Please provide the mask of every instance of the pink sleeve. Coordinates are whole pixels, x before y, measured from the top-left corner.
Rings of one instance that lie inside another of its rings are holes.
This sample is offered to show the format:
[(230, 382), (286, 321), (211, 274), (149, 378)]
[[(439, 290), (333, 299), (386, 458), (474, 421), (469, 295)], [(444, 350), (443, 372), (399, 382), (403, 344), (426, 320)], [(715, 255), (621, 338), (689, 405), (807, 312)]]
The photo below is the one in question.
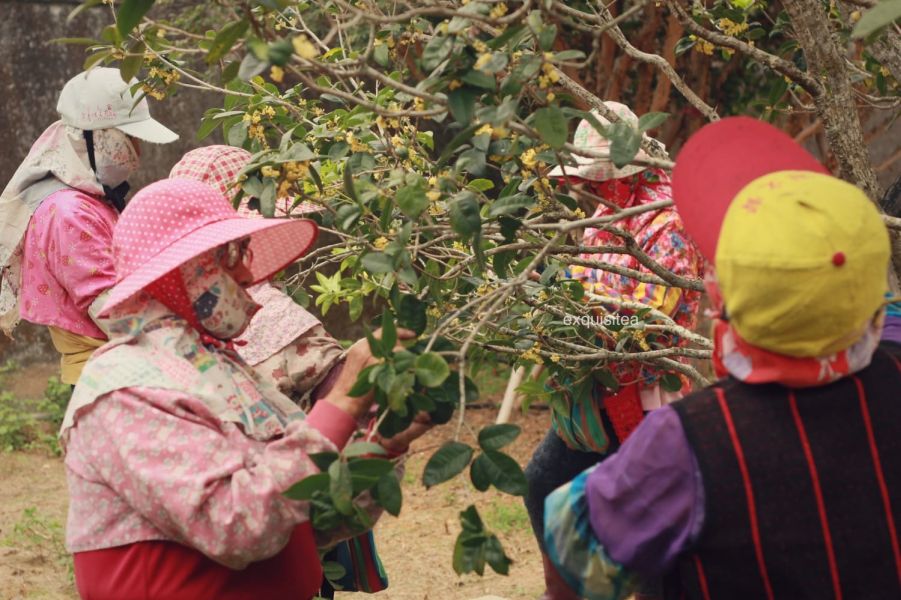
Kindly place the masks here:
[(290, 423), (284, 437), (265, 443), (248, 439), (235, 424), (219, 422), (199, 400), (168, 390), (134, 388), (113, 392), (80, 415), (72, 437), (77, 437), (78, 462), (88, 468), (126, 504), (166, 536), (190, 546), (223, 565), (237, 569), (274, 555), (285, 546), (295, 525), (308, 520), (308, 504), (283, 498), (282, 493), (296, 482), (318, 471), (308, 454), (336, 450), (335, 446), (314, 428), (302, 421)]
[(115, 220), (113, 210), (95, 206), (89, 202), (71, 199), (73, 206), (60, 211), (56, 235), (58, 243), (47, 248), (48, 259), (47, 263), (55, 278), (66, 291), (75, 306), (85, 312), (97, 296), (115, 283), (115, 271), (112, 254), (112, 236)]

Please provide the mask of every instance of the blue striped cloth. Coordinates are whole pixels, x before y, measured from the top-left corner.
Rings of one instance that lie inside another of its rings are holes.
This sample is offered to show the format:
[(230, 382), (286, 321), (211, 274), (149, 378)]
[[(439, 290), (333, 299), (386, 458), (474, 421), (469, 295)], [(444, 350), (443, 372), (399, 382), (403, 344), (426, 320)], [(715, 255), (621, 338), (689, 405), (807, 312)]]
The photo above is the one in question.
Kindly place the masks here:
[(571, 482), (555, 490), (545, 501), (545, 543), (548, 556), (569, 586), (586, 600), (621, 600), (629, 597), (635, 590), (639, 582), (637, 578), (609, 557), (595, 536), (589, 520), (589, 511), (585, 489), (588, 477), (595, 466), (578, 476)]

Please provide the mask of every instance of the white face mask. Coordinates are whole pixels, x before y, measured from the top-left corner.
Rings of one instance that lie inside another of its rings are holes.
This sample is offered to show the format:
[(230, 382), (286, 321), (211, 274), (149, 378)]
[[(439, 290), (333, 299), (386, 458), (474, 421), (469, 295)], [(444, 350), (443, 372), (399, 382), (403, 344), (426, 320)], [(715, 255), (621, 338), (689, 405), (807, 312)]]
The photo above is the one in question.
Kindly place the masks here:
[(115, 188), (124, 182), (136, 171), (140, 164), (140, 159), (133, 144), (126, 134), (114, 128), (95, 130), (93, 134), (96, 175), (99, 182), (111, 188)]

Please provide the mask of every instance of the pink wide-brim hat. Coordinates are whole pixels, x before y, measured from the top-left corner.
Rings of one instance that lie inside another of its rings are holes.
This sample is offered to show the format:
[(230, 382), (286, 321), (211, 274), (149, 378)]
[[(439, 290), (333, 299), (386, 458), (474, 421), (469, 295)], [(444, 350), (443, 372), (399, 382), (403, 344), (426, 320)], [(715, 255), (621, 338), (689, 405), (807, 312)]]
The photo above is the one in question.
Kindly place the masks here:
[[(575, 177), (591, 181), (605, 181), (627, 177), (645, 170), (646, 166), (635, 164), (628, 164), (618, 169), (611, 160), (581, 156), (573, 153), (572, 158), (576, 165), (564, 167), (558, 164), (546, 176), (552, 178)], [(578, 124), (572, 143), (577, 149), (609, 154), (611, 142), (600, 133), (586, 118)], [(637, 129), (639, 122), (638, 117), (624, 104), (607, 100), (604, 105), (622, 120)], [(608, 126), (611, 122), (595, 110), (591, 114), (603, 125)], [(639, 150), (635, 158), (640, 159), (650, 158), (644, 150)], [(647, 134), (642, 137), (648, 138)]]
[(117, 278), (99, 315), (103, 317), (161, 278), (190, 260), (224, 244), (249, 237), (249, 248), (252, 258), (249, 267), (254, 284), (269, 278), (304, 254), (316, 240), (319, 230), (314, 222), (304, 219), (254, 219), (240, 216), (224, 196), (206, 184), (191, 179), (166, 179), (147, 186), (136, 194), (122, 213), (113, 234), (113, 257)]
[[(242, 171), (252, 159), (251, 153), (241, 148), (225, 145), (212, 145), (194, 149), (186, 153), (173, 167), (169, 174), (170, 178), (194, 179), (205, 183), (218, 190), (227, 198), (232, 199), (238, 191), (237, 181)], [(323, 207), (310, 203), (300, 203), (295, 206), (293, 198), (283, 197), (276, 200), (275, 217), (294, 216), (321, 212)], [(248, 207), (249, 198), (245, 196), (238, 207), (238, 211), (242, 216), (258, 218), (263, 217), (260, 213)]]

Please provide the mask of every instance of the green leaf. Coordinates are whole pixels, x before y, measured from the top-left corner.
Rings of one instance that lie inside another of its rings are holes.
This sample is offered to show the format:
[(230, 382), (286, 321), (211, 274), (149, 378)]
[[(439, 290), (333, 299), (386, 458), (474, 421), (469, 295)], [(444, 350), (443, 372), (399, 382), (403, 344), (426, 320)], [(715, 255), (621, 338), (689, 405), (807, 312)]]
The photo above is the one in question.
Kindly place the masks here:
[(339, 458), (339, 454), (336, 452), (320, 452), (307, 455), (321, 472), (326, 472), (328, 468), (333, 462)]
[(383, 476), (392, 471), (394, 465), (392, 461), (382, 458), (366, 458), (364, 459), (356, 459), (348, 463), (351, 474), (353, 486), (353, 494), (357, 495), (374, 487)]
[(520, 427), (512, 424), (497, 424), (485, 427), (479, 431), (478, 438), (480, 447), (484, 450), (498, 450), (512, 442), (518, 437), (521, 432)]
[(535, 202), (535, 197), (524, 194), (517, 194), (500, 198), (491, 204), (488, 213), (489, 217), (495, 217), (514, 213), (524, 208), (531, 208)]
[(353, 171), (349, 163), (345, 163), (344, 168), (343, 182), (345, 191), (347, 194), (355, 203), (360, 204), (356, 191), (354, 182)]
[(331, 582), (337, 582), (345, 577), (346, 573), (346, 569), (341, 563), (333, 561), (328, 561), (323, 563), (323, 575)]
[(227, 54), (238, 40), (242, 37), (247, 30), (249, 25), (248, 21), (242, 20), (228, 24), (216, 35), (205, 59), (208, 65), (217, 61)]
[(462, 124), (467, 125), (472, 121), (475, 108), (475, 101), (479, 94), (478, 92), (468, 86), (464, 86), (448, 93), (448, 106), (454, 119)]
[(381, 455), (385, 454), (385, 450), (381, 445), (369, 442), (353, 442), (345, 447), (342, 453), (346, 458), (354, 458), (372, 454)]
[(373, 58), (377, 64), (383, 67), (387, 67), (390, 63), (390, 56), (388, 47), (384, 44), (380, 44), (382, 45), (375, 46), (373, 50)]
[(496, 86), (496, 80), (494, 76), (480, 70), (471, 70), (461, 77), (463, 82), (476, 87), (489, 90), (494, 90)]
[(881, 28), (891, 24), (901, 17), (901, 0), (881, 0), (872, 8), (864, 13), (853, 29), (852, 34), (852, 38), (861, 38), (865, 37)]
[(484, 173), (487, 164), (485, 152), (474, 148), (462, 152), (455, 165), (459, 171), (463, 171), (475, 175), (480, 175)]
[(484, 545), (485, 560), (496, 573), (503, 575), (508, 575), (510, 566), (513, 561), (508, 557), (504, 551), (501, 543), (496, 535), (490, 535)]
[(667, 373), (661, 377), (660, 382), (661, 387), (666, 391), (673, 392), (679, 392), (682, 388), (682, 381), (680, 377), (673, 373)]
[(568, 125), (567, 118), (559, 107), (555, 106), (551, 106), (539, 109), (533, 114), (532, 123), (541, 137), (541, 139), (553, 148), (558, 149), (562, 147), (566, 142), (568, 135)]
[(412, 219), (416, 219), (429, 206), (429, 201), (425, 194), (425, 190), (419, 182), (417, 185), (400, 188), (397, 192), (396, 197), (397, 204), (403, 214)]
[(259, 198), (260, 204), (260, 211), (263, 216), (271, 219), (275, 213), (275, 205), (277, 192), (275, 180), (271, 179), (267, 179), (264, 185), (262, 193)]
[(375, 495), (379, 504), (390, 514), (394, 516), (398, 516), (401, 510), (402, 504), (402, 491), (396, 475), (393, 471), (384, 475), (377, 483), (375, 489)]
[(352, 397), (360, 397), (370, 392), (374, 386), (374, 382), (370, 380), (369, 375), (377, 365), (370, 365), (362, 370), (359, 374), (355, 383), (348, 392), (348, 395)]
[(470, 192), (462, 192), (456, 196), (454, 200), (450, 203), (449, 212), (451, 225), (454, 231), (466, 239), (470, 238), (474, 234), (481, 230), (481, 218), (479, 210), (479, 204), (475, 196)]
[(423, 483), (427, 488), (444, 482), (454, 477), (464, 470), (472, 458), (473, 449), (467, 445), (456, 441), (448, 441), (436, 452), (431, 456), (423, 472)]
[(391, 410), (405, 417), (408, 413), (406, 401), (410, 394), (412, 393), (415, 381), (414, 373), (406, 372), (395, 377), (391, 384), (387, 393), (389, 406)]
[(346, 231), (350, 229), (358, 220), (362, 213), (362, 209), (357, 204), (344, 204), (337, 210), (335, 222), (339, 229)]
[(370, 252), (363, 256), (361, 263), (365, 270), (373, 274), (380, 274), (394, 271), (394, 264), (392, 258), (386, 254), (381, 252)]
[(465, 142), (471, 139), (472, 135), (479, 126), (476, 124), (465, 128), (455, 136), (445, 147), (438, 159), (436, 166), (440, 168), (444, 165), (457, 148), (458, 148)]
[(143, 42), (137, 42), (130, 47), (128, 51), (128, 56), (120, 63), (120, 76), (125, 83), (130, 83), (132, 79), (136, 77), (143, 64), (144, 54), (146, 47)]
[(393, 316), (387, 308), (383, 312), (381, 322), (381, 343), (386, 353), (393, 353), (393, 349), (397, 342), (397, 332)]
[(423, 70), (427, 71), (431, 71), (437, 67), (447, 56), (451, 51), (453, 47), (455, 38), (451, 36), (436, 36), (430, 40), (423, 51), (421, 62)]
[(483, 462), (481, 468), (485, 470), (493, 485), (500, 491), (517, 496), (524, 496), (527, 490), (527, 484), (524, 473), (518, 463), (510, 456), (501, 452), (493, 450), (486, 450), (477, 459)]
[(144, 16), (154, 4), (154, 0), (124, 0), (118, 10), (117, 15), (117, 28), (120, 34), (124, 38), (134, 29)]
[(491, 180), (487, 179), (477, 179), (470, 181), (467, 185), (467, 187), (476, 191), (482, 192), (490, 190), (494, 188), (494, 184)]
[(268, 61), (255, 56), (252, 52), (248, 52), (241, 61), (237, 76), (241, 81), (247, 81), (264, 72), (268, 65)]
[(395, 307), (399, 326), (412, 330), (418, 335), (422, 333), (427, 326), (428, 320), (426, 311), (428, 305), (414, 296), (408, 294), (402, 296), (399, 302)]
[(329, 485), (329, 475), (326, 473), (317, 473), (307, 477), (295, 484), (285, 491), (283, 495), (294, 500), (309, 501), (312, 497), (314, 492), (318, 490), (327, 490)]
[(344, 515), (351, 515), (353, 512), (352, 493), (353, 489), (350, 469), (347, 463), (340, 461), (335, 461), (330, 466), (328, 470), (329, 482), (329, 493), (337, 511)]
[(640, 149), (641, 137), (637, 130), (627, 123), (621, 121), (611, 125), (607, 130), (611, 143), (610, 152), (611, 160), (617, 168), (621, 168), (629, 164), (635, 157)]
[(441, 355), (434, 352), (428, 352), (418, 356), (415, 361), (414, 365), (415, 375), (418, 382), (425, 387), (432, 388), (440, 386), (450, 374), (450, 370), (448, 364)]
[(360, 295), (354, 295), (348, 302), (348, 312), (350, 320), (353, 322), (357, 321), (361, 315), (363, 310), (363, 297)]
[(639, 119), (639, 131), (643, 132), (657, 128), (668, 118), (669, 114), (661, 112), (653, 112), (642, 115)]
[(490, 473), (488, 471), (485, 467), (485, 463), (481, 460), (482, 456), (481, 455), (472, 462), (470, 469), (470, 477), (474, 487), (480, 492), (484, 492), (488, 490), (492, 482)]

